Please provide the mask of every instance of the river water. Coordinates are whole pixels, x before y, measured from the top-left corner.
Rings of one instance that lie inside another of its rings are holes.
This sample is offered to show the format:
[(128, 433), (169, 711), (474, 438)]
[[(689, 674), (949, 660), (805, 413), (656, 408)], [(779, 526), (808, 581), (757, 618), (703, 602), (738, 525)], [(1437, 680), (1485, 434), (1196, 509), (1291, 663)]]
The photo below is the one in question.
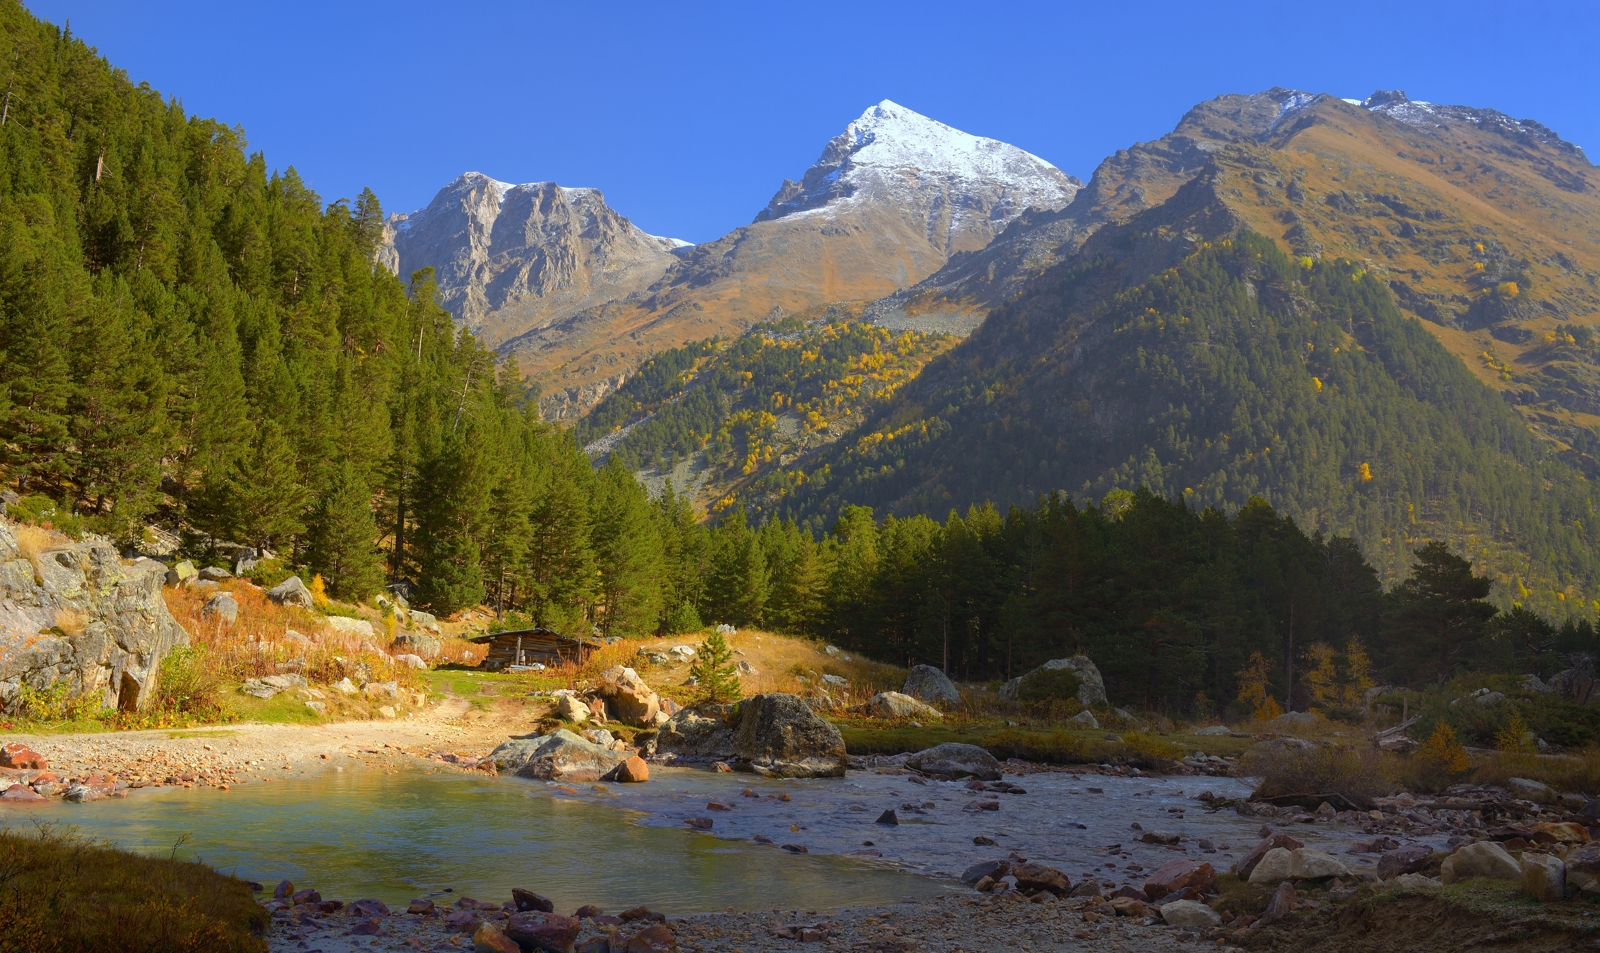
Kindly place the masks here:
[[(123, 800), (3, 810), (0, 825), (25, 827), (27, 817), (76, 825), (85, 835), (144, 852), (176, 852), (266, 884), (285, 878), (342, 899), (369, 896), (400, 903), (422, 895), (505, 899), (516, 885), (551, 896), (562, 910), (593, 902), (610, 911), (642, 903), (673, 914), (736, 909), (828, 910), (932, 896), (953, 889), (952, 878), (970, 864), (1017, 854), (1105, 884), (1142, 883), (1144, 874), (1179, 856), (1208, 860), (1221, 872), (1259, 840), (1262, 819), (1206, 809), (1194, 796), (1204, 790), (1224, 799), (1249, 794), (1248, 780), (1198, 777), (1122, 777), (1049, 771), (1010, 777), (1026, 794), (975, 793), (956, 782), (925, 781), (899, 772), (852, 771), (845, 779), (775, 780), (689, 768), (654, 768), (646, 785), (560, 785), (506, 777), (494, 778), (411, 762), (398, 769), (347, 767), (309, 778), (247, 784), (231, 790), (145, 789)], [(1345, 824), (1294, 825), (1294, 834), (1311, 846), (1337, 853), (1361, 831)], [(1179, 847), (1141, 843), (1140, 829), (1183, 834)], [(883, 810), (895, 810), (898, 825), (877, 823)], [(695, 830), (685, 821), (710, 818), (711, 830)], [(1370, 864), (1369, 858), (1341, 856), (1354, 867)], [(783, 845), (804, 846), (804, 855), (782, 850)]]

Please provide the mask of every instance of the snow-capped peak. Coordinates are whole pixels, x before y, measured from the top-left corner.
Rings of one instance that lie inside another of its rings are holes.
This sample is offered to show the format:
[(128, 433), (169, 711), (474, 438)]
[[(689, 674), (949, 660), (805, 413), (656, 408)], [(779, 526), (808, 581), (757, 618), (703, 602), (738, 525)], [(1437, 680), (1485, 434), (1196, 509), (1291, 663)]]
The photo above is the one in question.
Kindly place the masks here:
[(964, 227), (960, 217), (979, 211), (987, 222), (984, 229), (1001, 228), (1028, 207), (1059, 208), (1068, 203), (1083, 184), (1042, 159), (1007, 143), (966, 133), (886, 99), (868, 108), (831, 141), (800, 182), (788, 181), (755, 220), (760, 222), (798, 214), (820, 213), (864, 200), (916, 209), (938, 194), (959, 210), (950, 226), (952, 233)]

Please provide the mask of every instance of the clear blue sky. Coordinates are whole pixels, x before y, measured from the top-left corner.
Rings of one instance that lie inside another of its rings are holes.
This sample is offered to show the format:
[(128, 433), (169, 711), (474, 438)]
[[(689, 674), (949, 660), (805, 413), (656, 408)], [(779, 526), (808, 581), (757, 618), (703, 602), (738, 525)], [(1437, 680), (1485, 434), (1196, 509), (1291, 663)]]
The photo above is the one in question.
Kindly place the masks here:
[(798, 178), (828, 140), (869, 105), (887, 97), (965, 131), (1013, 142), (1086, 180), (1101, 159), (1118, 148), (1162, 135), (1195, 103), (1223, 93), (1259, 91), (1277, 85), (1363, 98), (1377, 88), (1403, 88), (1415, 99), (1483, 106), (1541, 121), (1580, 146), (1600, 150), (1600, 81), (1593, 44), (1600, 35), (1600, 4), (1520, 2), (1168, 3), (733, 3), (329, 2), (236, 3), (216, 0), (30, 0), (33, 13), (71, 29), (119, 66), (196, 111), (242, 127), (274, 168), (293, 164), (328, 201), (372, 186), (388, 211), (417, 209), (456, 174), (473, 169), (513, 182), (544, 180), (602, 189), (612, 205), (649, 231), (703, 242), (751, 220), (786, 176)]

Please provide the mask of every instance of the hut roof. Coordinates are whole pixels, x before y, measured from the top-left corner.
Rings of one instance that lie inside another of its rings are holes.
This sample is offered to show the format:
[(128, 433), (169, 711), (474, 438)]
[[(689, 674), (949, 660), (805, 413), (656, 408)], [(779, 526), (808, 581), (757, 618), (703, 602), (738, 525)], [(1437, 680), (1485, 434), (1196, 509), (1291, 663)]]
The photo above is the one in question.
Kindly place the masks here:
[(528, 629), (508, 630), (484, 634), (466, 640), (476, 644), (492, 643), (502, 638), (524, 636), (532, 636), (544, 639), (554, 639), (577, 645), (589, 647), (596, 647), (602, 644), (595, 640), (566, 635), (546, 628), (537, 627)]

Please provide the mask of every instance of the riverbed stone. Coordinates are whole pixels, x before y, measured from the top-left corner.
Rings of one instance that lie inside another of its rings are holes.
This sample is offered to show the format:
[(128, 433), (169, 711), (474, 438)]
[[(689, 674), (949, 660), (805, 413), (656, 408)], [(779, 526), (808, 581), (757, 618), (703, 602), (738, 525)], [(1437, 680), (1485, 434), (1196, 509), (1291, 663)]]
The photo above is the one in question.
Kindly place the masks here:
[(647, 754), (678, 760), (705, 761), (734, 759), (734, 731), (738, 712), (735, 706), (725, 705), (681, 710), (671, 716), (658, 730), (654, 739), (647, 742)]
[(1199, 894), (1213, 894), (1217, 892), (1217, 875), (1211, 863), (1189, 859), (1177, 859), (1161, 866), (1146, 879), (1143, 886), (1146, 895), (1153, 900), (1159, 900), (1169, 895), (1191, 888)]
[(978, 746), (954, 742), (947, 742), (915, 753), (905, 760), (906, 766), (928, 775), (955, 779), (969, 777), (985, 781), (999, 780), (1002, 774), (998, 760), (986, 750)]
[(1291, 852), (1292, 858), (1290, 877), (1296, 880), (1309, 880), (1327, 878), (1336, 876), (1346, 878), (1353, 876), (1347, 866), (1327, 853), (1310, 848), (1301, 848)]
[(1600, 895), (1600, 841), (1595, 841), (1572, 850), (1565, 858), (1567, 879), (1572, 883), (1587, 897)]
[(1280, 848), (1269, 849), (1254, 867), (1248, 878), (1250, 884), (1268, 885), (1291, 879), (1294, 859), (1292, 850)]
[(569, 953), (581, 929), (581, 923), (578, 919), (548, 912), (519, 912), (511, 915), (506, 921), (505, 935), (516, 942), (523, 950), (541, 950), (553, 953)]
[(480, 923), (472, 935), (472, 940), (474, 953), (522, 953), (522, 947), (506, 935), (495, 925), (488, 923)]
[(1534, 780), (1513, 777), (1508, 780), (1508, 788), (1513, 797), (1540, 804), (1554, 804), (1558, 802), (1559, 798), (1558, 794), (1549, 786)]
[(1304, 843), (1286, 833), (1278, 832), (1269, 835), (1235, 864), (1234, 873), (1241, 878), (1248, 880), (1254, 869), (1269, 851), (1279, 848), (1291, 850), (1303, 847)]
[(549, 898), (530, 890), (523, 888), (517, 887), (512, 889), (512, 902), (518, 912), (554, 912), (554, 902)]
[(1018, 890), (1027, 891), (1046, 891), (1059, 897), (1069, 894), (1072, 888), (1069, 877), (1060, 870), (1039, 863), (1021, 863), (1012, 868), (1011, 873), (1015, 878)]
[(47, 760), (40, 754), (24, 743), (16, 742), (0, 746), (0, 767), (22, 770), (46, 770), (48, 766)]
[(915, 719), (938, 720), (944, 716), (939, 710), (908, 695), (893, 691), (879, 693), (873, 696), (860, 706), (858, 710), (872, 717), (891, 719)]
[(629, 938), (624, 953), (675, 953), (679, 948), (675, 935), (668, 926), (659, 923), (650, 925)]
[(1066, 669), (1071, 670), (1079, 679), (1078, 700), (1087, 707), (1107, 701), (1103, 678), (1097, 667), (1087, 656), (1077, 655), (1069, 658), (1050, 660), (1025, 674), (1007, 681), (997, 694), (1001, 701), (1016, 701), (1024, 683), (1039, 672)]
[(905, 695), (929, 704), (945, 707), (959, 705), (962, 699), (961, 694), (942, 670), (930, 665), (920, 664), (913, 667), (909, 673), (901, 691)]
[(614, 775), (614, 780), (620, 783), (643, 783), (649, 781), (649, 772), (648, 765), (641, 757), (633, 756), (624, 760), (617, 768)]
[(1281, 918), (1294, 910), (1297, 902), (1297, 893), (1292, 881), (1284, 880), (1278, 886), (1261, 918), (1269, 922)]
[(960, 877), (961, 882), (969, 886), (975, 885), (986, 877), (992, 880), (997, 880), (1007, 875), (1011, 869), (1011, 862), (1007, 860), (997, 860), (972, 864), (964, 870)]
[(1521, 866), (1500, 844), (1489, 841), (1482, 841), (1463, 846), (1443, 861), (1440, 876), (1441, 881), (1446, 885), (1477, 877), (1518, 882), (1522, 878)]
[(1546, 853), (1524, 852), (1520, 859), (1522, 890), (1541, 902), (1559, 902), (1564, 899), (1566, 887), (1566, 868), (1561, 858)]
[(748, 698), (739, 704), (739, 723), (733, 737), (734, 752), (744, 767), (762, 776), (797, 778), (820, 777), (843, 777), (848, 761), (842, 736), (837, 728), (817, 715), (802, 699), (788, 693), (769, 693)]
[(314, 599), (310, 590), (298, 576), (291, 576), (278, 585), (273, 587), (267, 591), (267, 597), (276, 603), (310, 609), (314, 607)]
[(556, 706), (556, 713), (560, 718), (580, 724), (586, 722), (589, 718), (591, 713), (588, 705), (578, 696), (566, 693), (558, 698)]
[(1221, 915), (1205, 904), (1186, 899), (1175, 901), (1160, 905), (1158, 909), (1164, 921), (1169, 925), (1181, 928), (1208, 928), (1220, 925), (1222, 921)]
[(1433, 851), (1425, 845), (1408, 845), (1384, 853), (1380, 856), (1377, 866), (1377, 874), (1380, 880), (1386, 881), (1404, 874), (1420, 872), (1430, 862)]

